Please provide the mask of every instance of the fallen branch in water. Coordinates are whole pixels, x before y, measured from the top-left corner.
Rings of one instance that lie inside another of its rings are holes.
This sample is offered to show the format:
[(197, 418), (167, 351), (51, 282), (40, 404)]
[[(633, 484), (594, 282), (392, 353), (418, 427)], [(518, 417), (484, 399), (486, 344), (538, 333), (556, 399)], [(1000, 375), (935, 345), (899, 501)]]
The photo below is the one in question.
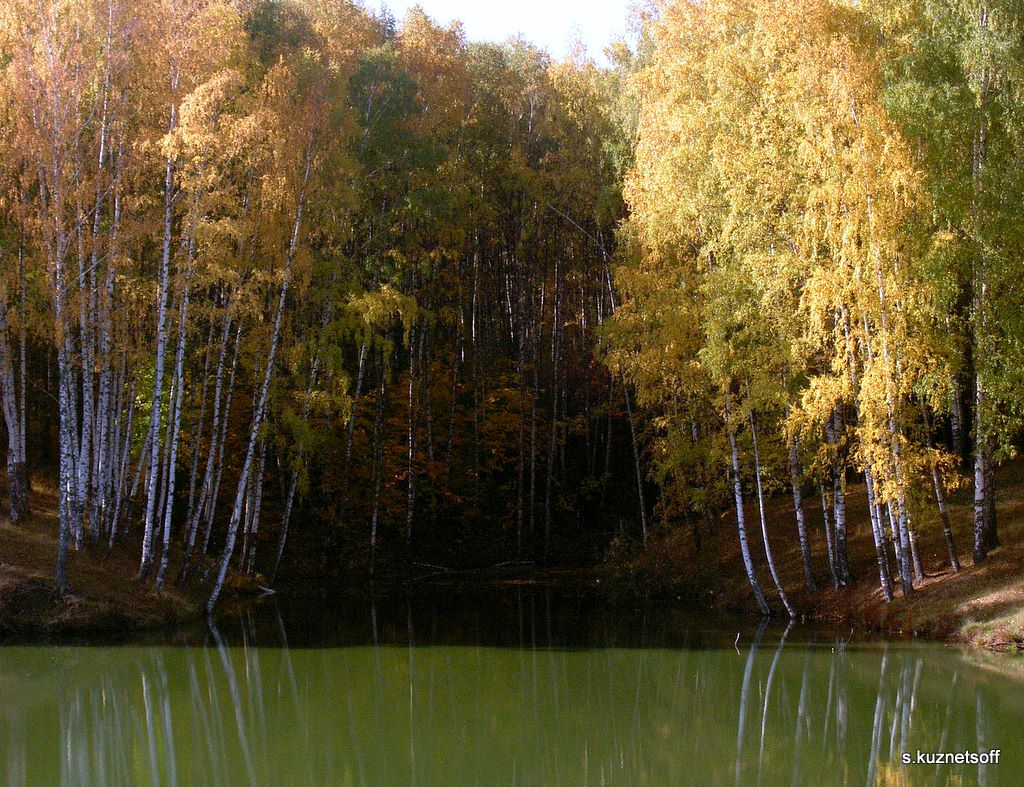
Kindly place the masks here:
[(997, 651), (1014, 650), (1024, 648), (1024, 641), (1016, 640), (1012, 640), (1008, 641), (1004, 641), (985, 643), (984, 647), (989, 650)]

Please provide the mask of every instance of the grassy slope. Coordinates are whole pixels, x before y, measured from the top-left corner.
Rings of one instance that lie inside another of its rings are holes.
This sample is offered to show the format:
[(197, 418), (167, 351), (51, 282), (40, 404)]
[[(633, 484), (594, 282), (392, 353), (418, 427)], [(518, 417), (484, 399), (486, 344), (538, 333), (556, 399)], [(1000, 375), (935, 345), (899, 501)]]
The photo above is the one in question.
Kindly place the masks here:
[[(812, 594), (805, 589), (791, 496), (780, 494), (768, 503), (769, 536), (784, 586), (801, 613), (809, 618), (838, 621), (891, 633), (957, 640), (992, 648), (1016, 648), (1024, 646), (1024, 461), (1017, 460), (1001, 468), (998, 475), (998, 517), (1001, 546), (982, 564), (974, 566), (970, 558), (972, 509), (969, 490), (958, 492), (951, 501), (952, 526), (963, 570), (956, 575), (950, 570), (938, 514), (917, 524), (918, 543), (927, 576), (914, 594), (886, 605), (881, 593), (863, 485), (851, 485), (848, 491), (849, 551), (855, 582), (849, 589), (833, 590), (829, 584), (820, 499), (806, 501), (816, 580), (824, 590)], [(616, 580), (627, 582), (641, 592), (681, 595), (703, 601), (723, 610), (757, 612), (753, 597), (743, 570), (732, 512), (721, 517), (712, 535), (705, 536), (699, 556), (691, 534), (679, 530), (656, 537), (647, 551), (613, 573)], [(747, 495), (748, 532), (759, 578), (774, 609), (784, 614), (767, 569), (756, 502)]]
[(76, 553), (72, 550), (68, 560), (69, 593), (63, 600), (54, 594), (53, 578), (57, 547), (57, 515), (55, 494), (35, 483), (32, 496), (33, 516), (22, 526), (13, 526), (5, 513), (0, 515), (0, 634), (36, 632), (62, 634), (96, 631), (121, 632), (171, 624), (199, 615), (202, 599), (199, 589), (192, 587), (185, 591), (172, 585), (177, 566), (172, 563), (163, 594), (155, 594), (151, 582), (144, 585), (137, 580), (139, 545), (134, 539), (118, 545), (108, 557), (105, 545), (89, 546)]

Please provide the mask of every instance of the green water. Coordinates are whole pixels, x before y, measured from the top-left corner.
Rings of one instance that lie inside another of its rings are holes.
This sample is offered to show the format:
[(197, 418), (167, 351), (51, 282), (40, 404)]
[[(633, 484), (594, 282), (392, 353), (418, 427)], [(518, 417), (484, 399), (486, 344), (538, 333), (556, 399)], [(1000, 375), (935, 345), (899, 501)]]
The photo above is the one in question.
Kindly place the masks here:
[[(342, 612), (313, 604), (290, 610), (270, 605), (220, 621), (216, 629), (178, 633), (155, 645), (0, 646), (0, 782), (8, 785), (91, 784), (431, 785), (770, 784), (1024, 784), (1024, 692), (1007, 659), (987, 659), (954, 647), (901, 643), (836, 643), (833, 637), (801, 629), (756, 631), (736, 624), (708, 624), (672, 607), (608, 609), (601, 601), (562, 600), (521, 592), (473, 599), (349, 606)], [(1002, 750), (998, 765), (902, 765), (901, 753)]]

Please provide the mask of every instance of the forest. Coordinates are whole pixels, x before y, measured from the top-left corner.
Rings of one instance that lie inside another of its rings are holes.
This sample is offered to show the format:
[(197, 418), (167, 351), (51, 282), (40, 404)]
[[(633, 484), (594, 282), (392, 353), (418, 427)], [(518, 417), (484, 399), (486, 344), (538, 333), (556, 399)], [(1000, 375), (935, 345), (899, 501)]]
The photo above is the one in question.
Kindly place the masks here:
[[(459, 24), (439, 25), (417, 8), (400, 20), (346, 0), (7, 0), (0, 9), (0, 394), (10, 523), (27, 521), (41, 492), (56, 499), (54, 587), (68, 592), (67, 564), (82, 550), (137, 549), (138, 579), (159, 592), (169, 583), (199, 585), (212, 612), (232, 571), (273, 586), (280, 571), (319, 585), (401, 574), (412, 566), (587, 565), (680, 530), (699, 542), (728, 523), (758, 608), (798, 617), (771, 550), (799, 544), (806, 589), (850, 584), (847, 486), (864, 484), (879, 588), (886, 600), (911, 594), (924, 578), (918, 534), (941, 530), (952, 571), (1000, 546), (995, 470), (1015, 455), (1024, 425), (1024, 244), (1024, 4), (1011, 0), (793, 0), (659, 0), (637, 11), (638, 40), (611, 44), (601, 62), (581, 49), (560, 60), (519, 38), (501, 44), (468, 42)], [(955, 541), (947, 501), (965, 490), (974, 501), (971, 543)], [(828, 565), (812, 565), (810, 504), (822, 510)], [(791, 514), (785, 530), (765, 515), (769, 501), (786, 497)]]

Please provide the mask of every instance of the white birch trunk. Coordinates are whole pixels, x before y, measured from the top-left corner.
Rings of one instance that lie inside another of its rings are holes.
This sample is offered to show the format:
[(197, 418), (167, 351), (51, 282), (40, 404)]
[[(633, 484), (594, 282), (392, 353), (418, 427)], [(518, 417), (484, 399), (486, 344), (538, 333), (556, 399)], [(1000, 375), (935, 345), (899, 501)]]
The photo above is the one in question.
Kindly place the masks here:
[(777, 591), (791, 620), (795, 620), (797, 616), (795, 608), (786, 594), (777, 570), (770, 544), (767, 529), (767, 523), (765, 511), (762, 478), (757, 435), (756, 419), (752, 410), (750, 416), (750, 421), (755, 467), (755, 475), (758, 498), (759, 514), (766, 556), (770, 572)]
[[(170, 286), (170, 266), (174, 191), (175, 187), (175, 166), (172, 158), (168, 157), (165, 165), (164, 186), (164, 210), (163, 235), (157, 298), (156, 353), (153, 390), (151, 402), (151, 427), (154, 439), (151, 446), (147, 501), (146, 505), (139, 574), (139, 579), (145, 579), (152, 566), (156, 508), (156, 486), (160, 464), (160, 450), (159, 427), (161, 416), (164, 370), (167, 340), (166, 329), (167, 304)], [(172, 134), (176, 128), (177, 116), (176, 101), (172, 99), (167, 133)], [(171, 80), (172, 94), (177, 92), (178, 75), (176, 69), (172, 69)]]
[(231, 516), (229, 521), (226, 541), (214, 587), (207, 602), (206, 609), (208, 615), (212, 614), (221, 591), (233, 553), (244, 498), (247, 490), (252, 463), (267, 404), (279, 340), (283, 314), (291, 281), (291, 270), (300, 235), (307, 187), (312, 163), (312, 150), (307, 147), (305, 169), (298, 199), (293, 229), (286, 256), (282, 281), (261, 388), (253, 420)]
[[(9, 340), (8, 309), (6, 284), (0, 272), (0, 412), (3, 416), (8, 439), (7, 454), (7, 462), (10, 520), (14, 525), (26, 519), (28, 511), (28, 483), (26, 467), (22, 458), (24, 454), (23, 437), (20, 426), (21, 420), (18, 404), (13, 363)], [(1, 256), (0, 263), (4, 263)]]
[(809, 590), (816, 592), (817, 588), (813, 574), (810, 550), (802, 493), (801, 465), (798, 438), (794, 436), (789, 442), (789, 465), (793, 502), (804, 572), (805, 584)]
[(760, 610), (764, 616), (769, 616), (771, 611), (755, 572), (747, 538), (739, 456), (732, 417), (729, 391), (725, 391), (725, 404), (726, 426), (731, 452), (733, 488), (737, 519), (738, 534), (741, 552), (745, 570)]
[[(212, 493), (215, 463), (217, 459), (222, 432), (221, 423), (221, 408), (224, 367), (232, 323), (231, 311), (225, 314), (215, 376), (212, 419), (210, 431), (210, 442), (207, 455), (203, 479), (200, 485), (198, 500), (189, 508), (183, 564), (175, 583), (183, 581), (190, 571), (199, 524), (207, 507), (208, 499)], [(233, 382), (237, 361), (241, 331), (240, 326), (235, 338), (231, 377)]]
[(880, 583), (885, 598), (888, 603), (893, 600), (893, 596), (884, 536), (884, 527), (879, 518), (879, 510), (876, 504), (876, 495), (873, 474), (870, 468), (865, 468), (865, 479), (867, 490), (868, 504), (873, 540), (876, 552), (876, 561), (878, 566)]
[(190, 238), (189, 245), (190, 268), (187, 274), (178, 317), (178, 338), (175, 361), (174, 383), (171, 388), (175, 391), (170, 419), (171, 428), (169, 455), (166, 475), (165, 506), (163, 513), (162, 544), (160, 563), (155, 583), (156, 591), (161, 593), (168, 564), (173, 516), (177, 458), (180, 434), (180, 426), (184, 387), (184, 357), (187, 339), (187, 325), (192, 279), (194, 273), (193, 252), (194, 241)]

